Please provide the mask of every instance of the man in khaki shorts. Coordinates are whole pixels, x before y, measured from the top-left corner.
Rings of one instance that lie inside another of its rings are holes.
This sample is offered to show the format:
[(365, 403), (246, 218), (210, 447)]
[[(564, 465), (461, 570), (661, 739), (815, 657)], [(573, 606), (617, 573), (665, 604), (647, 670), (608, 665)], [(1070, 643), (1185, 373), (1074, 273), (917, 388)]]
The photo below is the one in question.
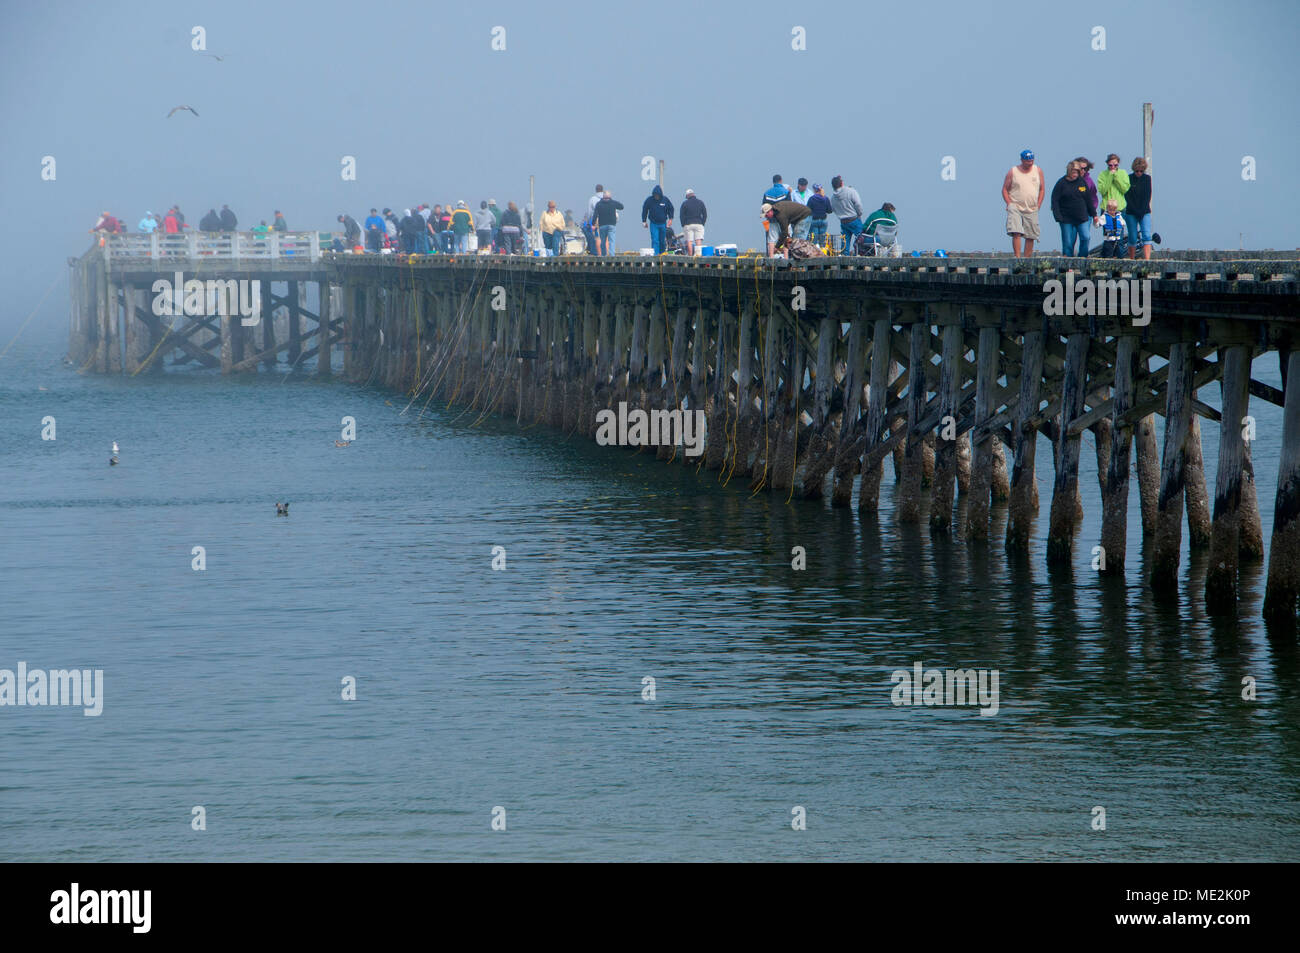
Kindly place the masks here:
[(1005, 176), (1002, 188), (1002, 196), (1007, 208), (1007, 234), (1011, 236), (1014, 257), (1022, 257), (1021, 239), (1024, 239), (1023, 257), (1032, 257), (1035, 242), (1039, 237), (1038, 211), (1045, 195), (1045, 180), (1040, 168), (1035, 165), (1033, 151), (1026, 149), (1020, 153), (1020, 164), (1011, 168)]

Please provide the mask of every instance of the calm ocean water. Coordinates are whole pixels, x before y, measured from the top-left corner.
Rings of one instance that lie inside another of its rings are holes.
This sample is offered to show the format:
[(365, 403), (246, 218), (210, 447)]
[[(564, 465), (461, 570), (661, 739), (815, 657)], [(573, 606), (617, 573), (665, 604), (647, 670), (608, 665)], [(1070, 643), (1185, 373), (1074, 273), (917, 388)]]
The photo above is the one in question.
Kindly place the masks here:
[[(1179, 604), (1157, 605), (1146, 592), (1134, 484), (1128, 580), (1101, 580), (1089, 565), (1101, 521), (1092, 440), (1083, 439), (1084, 522), (1072, 572), (1048, 573), (1043, 556), (1051, 487), (1050, 447), (1038, 451), (1041, 510), (1032, 557), (1009, 561), (1001, 546), (1006, 509), (995, 508), (994, 544), (976, 547), (895, 525), (888, 463), (879, 518), (718, 485), (717, 475), (507, 422), (431, 405), (421, 418), (400, 395), (293, 375), (229, 381), (197, 371), (132, 379), (85, 377), (62, 365), (62, 327), (24, 337), (0, 364), (0, 668), (103, 668), (104, 714), (93, 719), (72, 708), (0, 707), (0, 860), (1300, 860), (1300, 676), (1294, 642), (1269, 640), (1259, 620), (1264, 568), (1248, 568), (1240, 617), (1212, 622), (1201, 609), (1206, 556), (1184, 557)], [(1000, 670), (1000, 711), (892, 706), (890, 673), (917, 663)], [(1266, 539), (1270, 531), (1281, 409), (1253, 401), (1259, 434), (1254, 449)], [(1218, 427), (1205, 424), (1205, 458), (1212, 484)], [(356, 443), (335, 448), (343, 415), (356, 417)], [(1257, 361), (1255, 376), (1277, 385), (1276, 357)], [(807, 571), (789, 568), (794, 545), (807, 548)], [(1258, 701), (1241, 700), (1242, 677), (1257, 679)], [(57, 440), (40, 440), (44, 416), (57, 418)], [(507, 570), (492, 571), (492, 547), (506, 547)], [(791, 830), (792, 807), (806, 808), (807, 830)], [(206, 548), (206, 571), (191, 570), (192, 547)], [(1093, 806), (1106, 808), (1107, 830), (1091, 830)], [(495, 806), (506, 808), (507, 831), (489, 828)], [(191, 830), (193, 806), (205, 807), (207, 830)], [(341, 700), (344, 677), (356, 677), (356, 701)], [(655, 678), (656, 700), (642, 701), (642, 677)], [(290, 518), (275, 517), (276, 500), (292, 500)], [(107, 466), (114, 439), (122, 464)]]

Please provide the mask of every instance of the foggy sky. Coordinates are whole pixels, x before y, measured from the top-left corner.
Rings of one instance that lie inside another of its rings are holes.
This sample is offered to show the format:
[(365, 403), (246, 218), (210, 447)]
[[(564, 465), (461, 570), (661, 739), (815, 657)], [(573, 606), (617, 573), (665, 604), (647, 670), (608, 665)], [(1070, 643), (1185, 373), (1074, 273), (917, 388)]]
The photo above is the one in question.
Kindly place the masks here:
[[(828, 183), (837, 172), (858, 188), (867, 209), (895, 203), (906, 249), (1006, 249), (1000, 181), (1023, 147), (1034, 149), (1051, 188), (1069, 158), (1119, 152), (1125, 169), (1141, 146), (1141, 103), (1154, 102), (1153, 219), (1168, 248), (1234, 248), (1295, 248), (1300, 241), (1300, 194), (1294, 178), (1300, 135), (1294, 38), (1300, 34), (1300, 6), (1292, 2), (1075, 4), (946, 2), (665, 2), (650, 4), (380, 2), (4, 2), (0, 4), (0, 208), (5, 223), (0, 347), (56, 279), (36, 324), (67, 332), (66, 257), (84, 252), (98, 211), (108, 207), (133, 229), (144, 212), (179, 203), (193, 226), (208, 208), (230, 203), (245, 230), (282, 208), (291, 228), (333, 228), (340, 210), (362, 219), (368, 208), (493, 198), (525, 204), (533, 173), (539, 212), (549, 198), (580, 213), (598, 180), (627, 205), (617, 238), (622, 251), (649, 244), (638, 211), (652, 184), (641, 179), (643, 155), (666, 160), (665, 189), (676, 204), (689, 186), (709, 205), (708, 241), (759, 245), (758, 204), (773, 172)], [(208, 51), (227, 57), (222, 63), (190, 49), (194, 25), (204, 26)], [(1059, 233), (1046, 209), (1041, 214), (1044, 249), (1059, 249)], [(56, 157), (57, 179), (41, 180), (42, 156)], [(357, 181), (339, 176), (344, 155), (356, 157)], [(1242, 158), (1255, 157), (1257, 181), (1242, 181)], [(944, 155), (956, 159), (956, 180), (939, 178)], [(1106, 51), (1091, 49), (1093, 26), (1106, 28)], [(806, 30), (807, 51), (790, 48), (795, 25)], [(494, 26), (505, 27), (506, 50), (490, 49)], [(164, 117), (182, 102), (201, 113)]]

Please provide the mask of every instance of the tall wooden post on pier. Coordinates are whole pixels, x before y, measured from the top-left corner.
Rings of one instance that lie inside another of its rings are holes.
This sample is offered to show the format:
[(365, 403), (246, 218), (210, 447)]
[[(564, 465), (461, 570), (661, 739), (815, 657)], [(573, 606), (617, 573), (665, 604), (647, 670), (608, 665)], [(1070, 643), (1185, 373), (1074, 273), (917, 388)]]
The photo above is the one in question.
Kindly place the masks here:
[(1151, 174), (1152, 149), (1151, 136), (1154, 114), (1153, 103), (1144, 103), (1142, 108), (1143, 126), (1143, 155), (1148, 165), (1147, 174)]

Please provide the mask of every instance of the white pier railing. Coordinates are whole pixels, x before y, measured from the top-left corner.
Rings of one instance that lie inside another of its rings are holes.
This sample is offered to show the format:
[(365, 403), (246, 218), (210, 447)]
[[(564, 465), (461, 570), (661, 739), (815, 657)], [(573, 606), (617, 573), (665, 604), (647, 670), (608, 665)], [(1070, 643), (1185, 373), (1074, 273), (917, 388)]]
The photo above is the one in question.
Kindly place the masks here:
[(321, 232), (270, 232), (265, 234), (248, 232), (188, 232), (183, 233), (109, 234), (102, 236), (100, 243), (107, 259), (164, 259), (209, 258), (231, 261), (285, 259), (318, 261), (321, 254)]

